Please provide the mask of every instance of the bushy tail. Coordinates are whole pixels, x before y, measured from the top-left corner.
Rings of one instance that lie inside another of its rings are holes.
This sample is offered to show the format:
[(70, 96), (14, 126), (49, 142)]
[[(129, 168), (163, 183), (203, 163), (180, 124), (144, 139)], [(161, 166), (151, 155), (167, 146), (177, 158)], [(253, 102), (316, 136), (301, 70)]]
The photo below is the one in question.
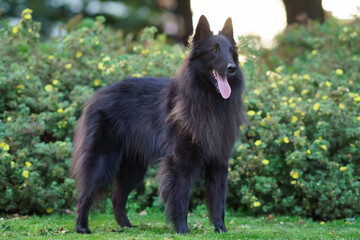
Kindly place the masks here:
[(106, 128), (107, 124), (105, 122), (103, 114), (99, 107), (103, 104), (101, 100), (101, 94), (97, 94), (87, 103), (82, 115), (78, 120), (73, 141), (74, 149), (70, 175), (76, 181), (77, 189), (79, 193), (92, 191), (95, 192), (106, 189), (114, 180), (118, 173), (122, 154), (121, 150), (117, 149), (111, 149), (109, 145), (116, 146), (109, 138), (108, 128)]
[(76, 182), (77, 187), (78, 191), (81, 191), (84, 187), (85, 175), (85, 159), (86, 159), (85, 155), (86, 155), (85, 145), (86, 131), (85, 114), (84, 112), (78, 120), (75, 130), (75, 132), (73, 140), (73, 146), (74, 146), (72, 159), (70, 171), (70, 175)]

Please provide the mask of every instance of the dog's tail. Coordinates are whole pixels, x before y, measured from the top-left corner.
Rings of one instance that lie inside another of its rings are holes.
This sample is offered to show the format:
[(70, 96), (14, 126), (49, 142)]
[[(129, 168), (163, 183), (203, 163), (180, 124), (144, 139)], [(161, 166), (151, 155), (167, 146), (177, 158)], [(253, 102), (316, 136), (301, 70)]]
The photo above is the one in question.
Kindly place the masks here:
[(99, 193), (99, 190), (105, 190), (114, 180), (119, 170), (121, 158), (121, 152), (117, 151), (106, 151), (104, 150), (108, 145), (109, 140), (107, 139), (108, 135), (106, 125), (103, 114), (99, 107), (101, 104), (101, 95), (96, 94), (86, 105), (82, 114), (77, 123), (74, 136), (73, 143), (74, 148), (72, 162), (70, 171), (70, 175), (76, 182), (77, 189), (79, 193), (88, 192), (95, 194)]

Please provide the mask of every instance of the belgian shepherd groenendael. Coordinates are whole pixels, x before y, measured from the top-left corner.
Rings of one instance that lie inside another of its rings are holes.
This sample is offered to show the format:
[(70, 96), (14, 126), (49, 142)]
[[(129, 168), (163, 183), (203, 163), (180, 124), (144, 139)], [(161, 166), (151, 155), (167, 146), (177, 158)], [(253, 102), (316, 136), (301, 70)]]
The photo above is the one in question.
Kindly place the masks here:
[(98, 193), (112, 183), (116, 183), (116, 189), (112, 196), (113, 207), (116, 220), (120, 226), (132, 226), (127, 216), (125, 208), (129, 192), (142, 182), (150, 161), (158, 161), (160, 166), (159, 175), (160, 182), (159, 195), (166, 203), (167, 215), (178, 233), (188, 233), (187, 216), (190, 197), (190, 188), (199, 175), (205, 174), (206, 201), (216, 232), (226, 231), (224, 221), (228, 168), (228, 160), (238, 133), (239, 126), (244, 119), (242, 97), (243, 77), (238, 65), (238, 57), (236, 45), (233, 36), (232, 18), (227, 19), (223, 28), (218, 35), (213, 35), (206, 17), (201, 16), (194, 35), (190, 52), (175, 78), (131, 78), (108, 86), (96, 92), (86, 105), (77, 125), (74, 140), (74, 152), (72, 166), (72, 175), (76, 181), (79, 193), (77, 210), (76, 229), (78, 233), (90, 233), (88, 225), (88, 214), (95, 197)]

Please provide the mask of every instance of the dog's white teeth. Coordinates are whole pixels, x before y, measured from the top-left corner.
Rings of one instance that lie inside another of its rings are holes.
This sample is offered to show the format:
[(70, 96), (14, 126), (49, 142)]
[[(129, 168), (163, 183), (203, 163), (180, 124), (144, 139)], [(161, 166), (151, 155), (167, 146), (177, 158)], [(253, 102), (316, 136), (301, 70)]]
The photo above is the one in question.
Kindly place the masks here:
[(214, 76), (215, 79), (216, 77), (216, 73), (214, 69), (212, 69), (212, 72)]

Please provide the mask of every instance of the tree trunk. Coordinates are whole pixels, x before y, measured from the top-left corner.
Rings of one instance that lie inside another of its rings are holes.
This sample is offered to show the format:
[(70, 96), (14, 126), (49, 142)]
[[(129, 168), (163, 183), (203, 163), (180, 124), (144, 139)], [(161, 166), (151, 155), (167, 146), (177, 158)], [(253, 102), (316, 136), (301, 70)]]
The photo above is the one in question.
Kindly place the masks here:
[(306, 24), (309, 19), (314, 20), (316, 20), (322, 23), (324, 20), (324, 10), (322, 6), (322, 0), (283, 0), (283, 1), (285, 5), (287, 18), (287, 23), (288, 25), (293, 23)]

